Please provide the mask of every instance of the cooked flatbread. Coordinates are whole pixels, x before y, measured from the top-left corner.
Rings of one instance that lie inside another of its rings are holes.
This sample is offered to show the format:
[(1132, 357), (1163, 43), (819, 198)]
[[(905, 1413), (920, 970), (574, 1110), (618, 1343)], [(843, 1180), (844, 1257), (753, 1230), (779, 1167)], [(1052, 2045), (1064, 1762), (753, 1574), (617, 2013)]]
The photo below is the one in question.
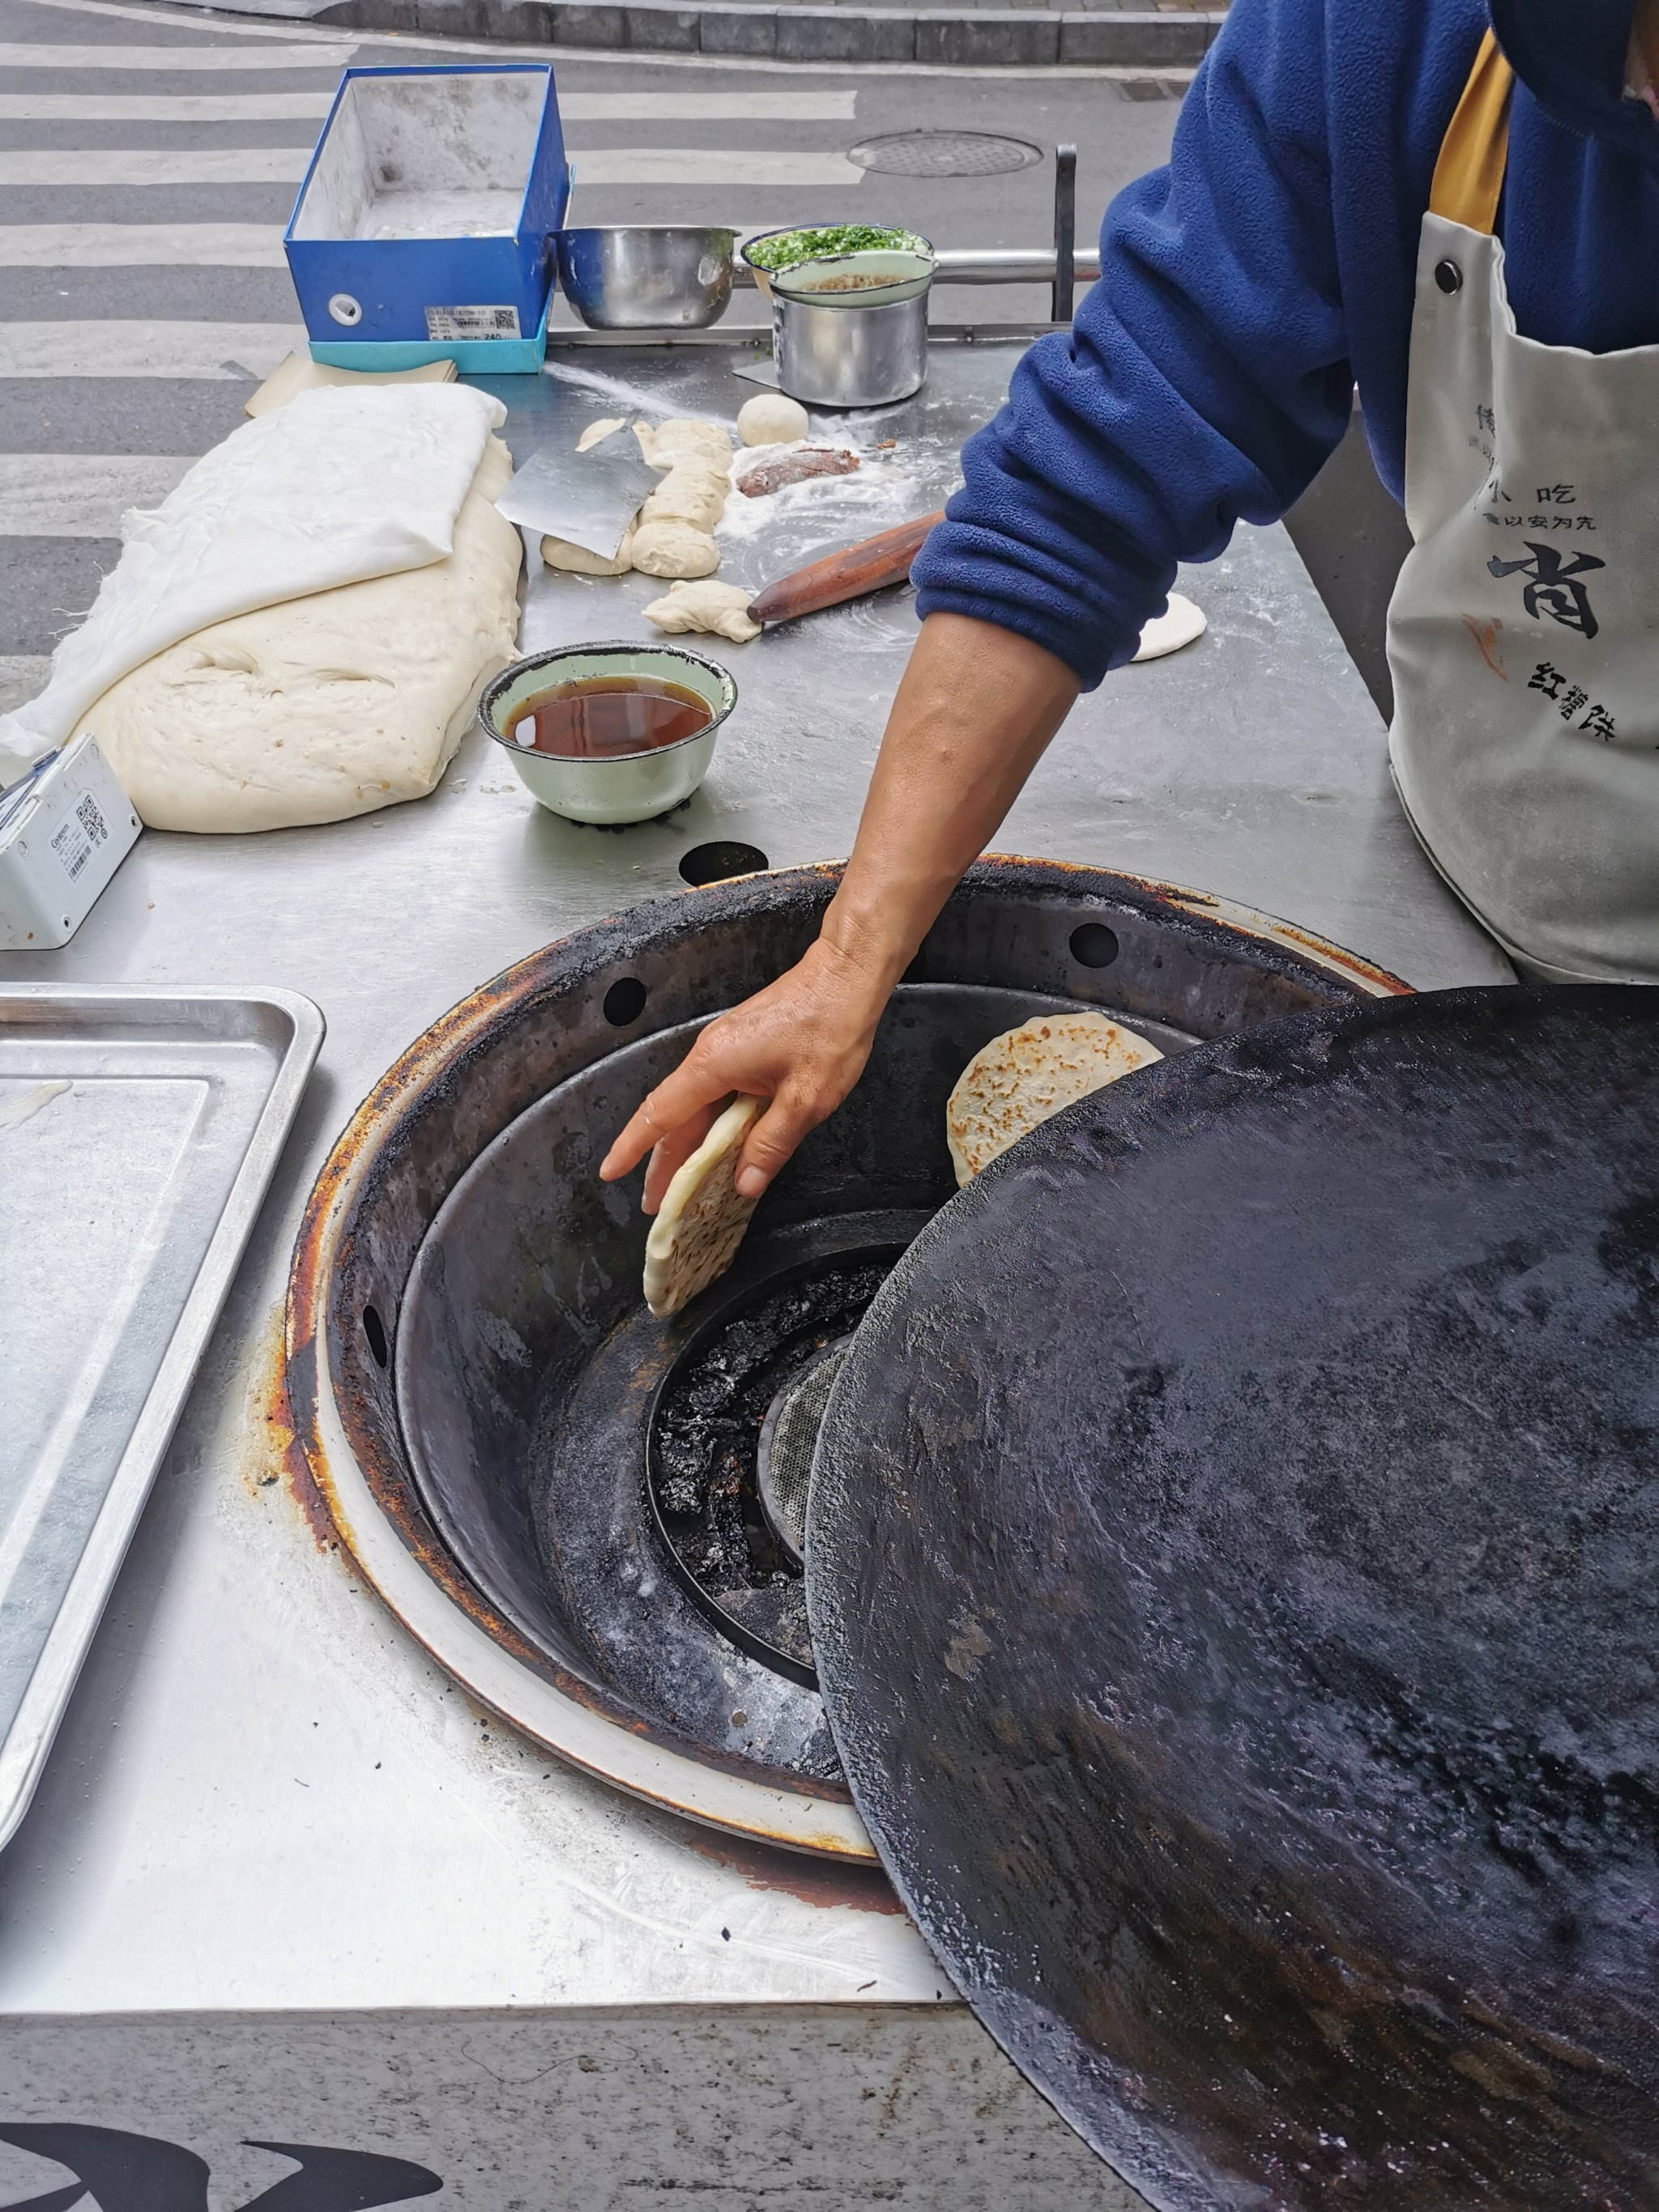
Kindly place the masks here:
[(947, 1139), (959, 1187), (964, 1186), (994, 1158), (1066, 1104), (1164, 1056), (1149, 1041), (1095, 1012), (1081, 1011), (1074, 1014), (1040, 1016), (991, 1040), (968, 1064), (946, 1103)]
[(722, 1112), (697, 1150), (681, 1166), (672, 1178), (647, 1241), (643, 1291), (649, 1310), (661, 1318), (675, 1314), (731, 1266), (758, 1200), (741, 1197), (734, 1186), (737, 1159), (747, 1131), (768, 1103), (762, 1098), (741, 1097)]

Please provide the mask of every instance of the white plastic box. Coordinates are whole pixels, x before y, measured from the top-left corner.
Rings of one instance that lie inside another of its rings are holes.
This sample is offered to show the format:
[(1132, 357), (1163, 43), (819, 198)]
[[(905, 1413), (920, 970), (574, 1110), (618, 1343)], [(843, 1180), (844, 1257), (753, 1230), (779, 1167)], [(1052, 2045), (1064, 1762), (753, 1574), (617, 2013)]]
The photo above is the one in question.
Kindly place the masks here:
[(58, 948), (70, 940), (138, 837), (142, 824), (91, 732), (86, 732), (0, 795), (0, 947), (19, 950)]

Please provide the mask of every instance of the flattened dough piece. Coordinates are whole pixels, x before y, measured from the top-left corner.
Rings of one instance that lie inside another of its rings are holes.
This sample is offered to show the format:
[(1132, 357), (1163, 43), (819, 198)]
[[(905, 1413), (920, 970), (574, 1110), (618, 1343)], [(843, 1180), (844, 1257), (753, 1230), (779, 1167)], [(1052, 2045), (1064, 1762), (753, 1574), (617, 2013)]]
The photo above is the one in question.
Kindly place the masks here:
[(1143, 630), (1133, 662), (1143, 662), (1165, 656), (1192, 643), (1203, 635), (1207, 626), (1206, 616), (1195, 604), (1179, 593), (1170, 593), (1165, 613), (1149, 621)]
[(665, 596), (644, 609), (645, 617), (659, 629), (668, 633), (699, 633), (721, 635), (735, 642), (745, 643), (761, 633), (762, 627), (747, 612), (750, 593), (744, 587), (707, 578), (675, 583)]
[(958, 1185), (964, 1186), (994, 1158), (1067, 1104), (1164, 1056), (1150, 1041), (1091, 1010), (1071, 1014), (1039, 1016), (994, 1038), (970, 1060), (951, 1092), (946, 1109), (946, 1135)]
[(647, 1241), (643, 1291), (649, 1310), (661, 1318), (677, 1313), (731, 1266), (758, 1201), (740, 1197), (735, 1187), (736, 1162), (745, 1134), (767, 1103), (760, 1098), (739, 1097), (723, 1111), (698, 1149), (684, 1163), (672, 1180)]
[(584, 453), (625, 426), (625, 417), (600, 418), (588, 424), (581, 433), (577, 441), (575, 450)]
[(492, 437), (457, 518), (450, 556), (422, 568), (345, 585), (213, 624), (143, 664), (106, 690), (78, 726), (93, 732), (145, 823), (168, 830), (234, 834), (343, 819), (431, 792), (471, 722), (483, 684), (515, 655), (521, 539), (492, 503), (513, 471), (507, 449)]
[(609, 561), (587, 549), (550, 535), (542, 538), (540, 550), (544, 566), (555, 570), (592, 576), (617, 576), (630, 573), (635, 566), (631, 551), (636, 526), (630, 526), (614, 557)]
[(749, 447), (805, 440), (809, 434), (809, 419), (804, 405), (784, 393), (763, 392), (744, 402), (736, 419), (741, 443)]
[(631, 549), (634, 568), (646, 574), (665, 579), (689, 579), (709, 575), (719, 565), (720, 552), (713, 536), (682, 520), (641, 521), (635, 531)]
[(701, 531), (710, 532), (723, 512), (730, 483), (729, 478), (699, 463), (677, 462), (658, 487), (647, 498), (641, 511), (641, 522), (683, 521)]

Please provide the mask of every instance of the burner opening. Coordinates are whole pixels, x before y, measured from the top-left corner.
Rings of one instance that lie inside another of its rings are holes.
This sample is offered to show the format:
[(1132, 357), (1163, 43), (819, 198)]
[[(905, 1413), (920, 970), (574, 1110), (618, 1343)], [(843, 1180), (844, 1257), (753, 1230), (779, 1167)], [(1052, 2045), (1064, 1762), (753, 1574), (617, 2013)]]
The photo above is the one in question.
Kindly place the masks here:
[(605, 994), (603, 1002), (603, 1010), (606, 1021), (615, 1027), (626, 1027), (636, 1021), (644, 1010), (648, 995), (646, 985), (638, 977), (623, 977), (611, 985)]
[(374, 1304), (366, 1304), (362, 1310), (362, 1319), (365, 1335), (372, 1355), (379, 1367), (384, 1370), (387, 1367), (389, 1357), (389, 1344), (382, 1320)]
[(1120, 945), (1117, 935), (1106, 925), (1089, 921), (1080, 926), (1071, 933), (1069, 946), (1073, 957), (1079, 965), (1097, 969), (1112, 964), (1118, 958)]

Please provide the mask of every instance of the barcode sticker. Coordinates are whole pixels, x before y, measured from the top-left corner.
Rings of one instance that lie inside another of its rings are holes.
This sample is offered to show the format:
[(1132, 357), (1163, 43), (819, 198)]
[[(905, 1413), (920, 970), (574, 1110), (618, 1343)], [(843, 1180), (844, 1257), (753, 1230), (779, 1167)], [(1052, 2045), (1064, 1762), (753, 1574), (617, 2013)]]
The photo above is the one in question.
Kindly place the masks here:
[(93, 794), (87, 792), (52, 836), (51, 846), (71, 881), (77, 880), (96, 846), (108, 836), (107, 826)]
[(428, 343), (483, 339), (517, 339), (521, 334), (517, 307), (513, 305), (461, 305), (447, 307), (427, 307), (424, 311)]

